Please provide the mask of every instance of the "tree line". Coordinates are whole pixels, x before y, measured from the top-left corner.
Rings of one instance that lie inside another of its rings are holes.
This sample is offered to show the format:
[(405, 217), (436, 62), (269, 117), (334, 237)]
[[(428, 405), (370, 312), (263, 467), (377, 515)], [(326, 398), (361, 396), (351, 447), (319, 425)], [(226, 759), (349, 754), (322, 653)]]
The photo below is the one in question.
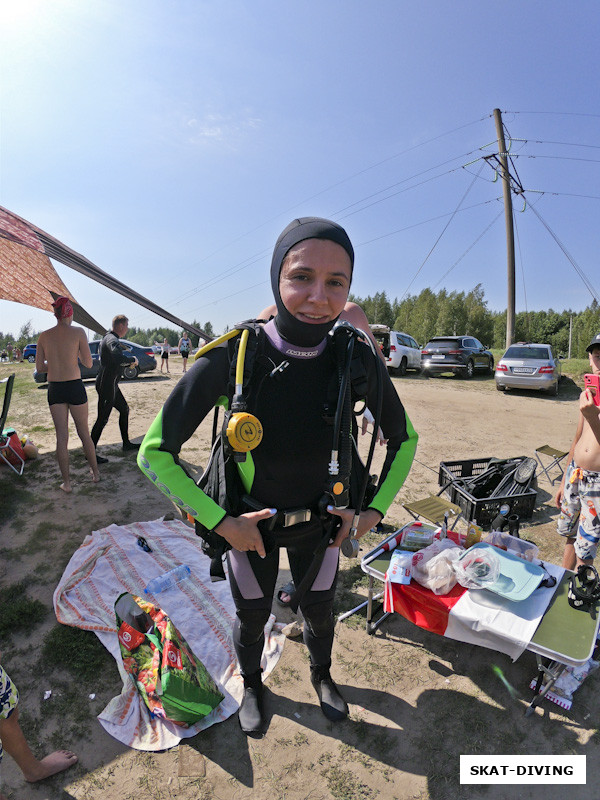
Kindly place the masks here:
[[(166, 337), (170, 345), (176, 347), (182, 335), (182, 331), (166, 327), (159, 327), (144, 329), (131, 326), (126, 337), (130, 341), (143, 346), (150, 346), (157, 342), (162, 343)], [(0, 351), (4, 351), (9, 342), (22, 350), (27, 343), (36, 343), (39, 335), (33, 328), (30, 320), (21, 327), (18, 336), (0, 331)], [(192, 325), (202, 330), (211, 338), (217, 336), (210, 321), (202, 324), (194, 320)], [(189, 334), (194, 348), (199, 346), (199, 337)], [(98, 339), (102, 337), (98, 334), (94, 334), (93, 338)]]
[[(494, 312), (489, 309), (481, 283), (469, 292), (449, 292), (443, 289), (436, 293), (426, 288), (417, 295), (409, 295), (401, 301), (388, 299), (385, 291), (363, 298), (351, 294), (349, 299), (362, 307), (370, 324), (384, 324), (392, 329), (408, 333), (422, 346), (433, 336), (468, 334), (475, 337), (488, 347), (501, 350), (506, 346), (506, 310)], [(587, 358), (585, 350), (590, 341), (600, 330), (600, 305), (594, 300), (584, 311), (577, 312), (566, 310), (559, 312), (553, 310), (521, 312), (516, 314), (514, 341), (531, 341), (551, 344), (557, 354), (567, 357), (569, 349), (569, 330), (571, 326), (571, 357), (576, 358)]]
[[(351, 293), (349, 299), (362, 307), (370, 324), (384, 324), (392, 329), (409, 333), (422, 347), (432, 336), (470, 334), (489, 347), (499, 350), (505, 348), (506, 330), (506, 311), (490, 311), (481, 283), (469, 292), (449, 292), (444, 289), (436, 293), (426, 288), (417, 295), (409, 295), (401, 301), (389, 300), (385, 291), (363, 298)], [(587, 308), (579, 312), (568, 310), (558, 312), (553, 310), (518, 312), (515, 319), (515, 341), (526, 341), (550, 343), (558, 354), (567, 356), (569, 349), (569, 330), (571, 326), (571, 357), (586, 358), (585, 349), (594, 335), (600, 332), (600, 305), (594, 300)], [(128, 340), (144, 346), (167, 340), (172, 347), (176, 347), (183, 331), (167, 327), (143, 328), (131, 327), (127, 335)], [(38, 336), (29, 321), (21, 327), (18, 336), (0, 332), (0, 349), (4, 350), (9, 341), (22, 350), (25, 344), (37, 341)], [(203, 324), (194, 320), (193, 325), (203, 330), (211, 337), (218, 336), (209, 320)], [(199, 346), (198, 337), (190, 335), (193, 347)]]

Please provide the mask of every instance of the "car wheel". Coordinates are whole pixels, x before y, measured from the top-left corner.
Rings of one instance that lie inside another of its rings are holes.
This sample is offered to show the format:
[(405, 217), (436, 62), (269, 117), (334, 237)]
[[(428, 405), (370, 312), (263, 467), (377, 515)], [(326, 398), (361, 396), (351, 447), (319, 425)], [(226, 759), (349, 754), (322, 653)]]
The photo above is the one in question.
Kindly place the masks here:
[(547, 391), (550, 395), (555, 397), (558, 396), (559, 392), (558, 382), (556, 382), (553, 387), (552, 387)]
[(36, 359), (37, 358), (33, 355), (29, 355), (27, 358), (28, 362), (30, 363), (34, 363)]
[(488, 370), (488, 374), (493, 375), (494, 373), (494, 359), (492, 358), (489, 359)]
[(500, 384), (496, 383), (496, 387), (497, 391), (504, 392), (506, 389), (506, 387)]
[(423, 368), (422, 367), (421, 372), (422, 377), (427, 378), (431, 377), (431, 373), (427, 370)]
[(136, 378), (139, 374), (139, 368), (136, 364), (131, 366), (128, 366), (123, 369), (123, 376), (125, 379), (132, 380)]
[(473, 377), (474, 373), (474, 363), (470, 358), (467, 363), (465, 376), (467, 379), (471, 379)]
[(407, 361), (405, 357), (404, 356), (401, 360), (398, 370), (398, 372), (400, 376), (404, 376), (406, 375), (407, 367)]

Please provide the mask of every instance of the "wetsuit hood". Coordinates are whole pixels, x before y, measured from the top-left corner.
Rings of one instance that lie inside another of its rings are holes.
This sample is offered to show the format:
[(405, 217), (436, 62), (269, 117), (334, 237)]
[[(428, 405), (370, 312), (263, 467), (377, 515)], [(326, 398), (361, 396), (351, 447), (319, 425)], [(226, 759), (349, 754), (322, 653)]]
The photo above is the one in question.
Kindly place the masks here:
[(288, 225), (280, 235), (275, 245), (271, 265), (271, 283), (277, 310), (275, 322), (279, 334), (290, 343), (306, 347), (312, 347), (320, 343), (333, 326), (336, 320), (332, 320), (326, 323), (312, 325), (298, 320), (287, 310), (280, 296), (279, 281), (282, 264), (286, 255), (291, 248), (303, 240), (314, 238), (330, 240), (340, 245), (349, 255), (352, 272), (354, 261), (354, 251), (346, 231), (339, 225), (329, 220), (317, 217), (305, 217), (296, 219)]

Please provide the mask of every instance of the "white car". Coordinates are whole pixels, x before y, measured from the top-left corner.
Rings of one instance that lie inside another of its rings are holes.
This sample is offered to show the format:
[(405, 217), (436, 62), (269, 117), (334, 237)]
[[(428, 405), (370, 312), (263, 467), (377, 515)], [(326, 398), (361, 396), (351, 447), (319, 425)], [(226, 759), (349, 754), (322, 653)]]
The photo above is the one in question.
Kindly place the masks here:
[(388, 369), (392, 372), (397, 372), (402, 376), (409, 369), (421, 371), (421, 350), (416, 341), (409, 335), (403, 332), (391, 331), (388, 326), (377, 324), (371, 325), (371, 331), (381, 347)]

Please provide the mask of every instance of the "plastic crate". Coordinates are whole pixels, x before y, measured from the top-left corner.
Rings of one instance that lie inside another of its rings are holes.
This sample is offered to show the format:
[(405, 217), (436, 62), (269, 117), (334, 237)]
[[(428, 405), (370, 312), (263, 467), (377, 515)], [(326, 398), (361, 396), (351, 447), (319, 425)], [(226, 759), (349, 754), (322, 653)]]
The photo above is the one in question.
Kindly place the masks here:
[[(522, 519), (531, 519), (534, 510), (538, 492), (530, 488), (526, 488), (522, 493), (490, 498), (476, 498), (461, 486), (451, 484), (444, 490), (450, 500), (460, 507), (466, 520), (475, 522), (479, 525), (484, 526), (491, 523), (498, 514), (501, 506), (507, 504), (510, 508), (510, 514), (516, 514)], [(444, 462), (440, 462), (438, 477), (438, 485), (443, 486), (455, 478), (466, 478), (478, 475), (484, 472), (489, 466), (490, 457), (481, 459)]]

